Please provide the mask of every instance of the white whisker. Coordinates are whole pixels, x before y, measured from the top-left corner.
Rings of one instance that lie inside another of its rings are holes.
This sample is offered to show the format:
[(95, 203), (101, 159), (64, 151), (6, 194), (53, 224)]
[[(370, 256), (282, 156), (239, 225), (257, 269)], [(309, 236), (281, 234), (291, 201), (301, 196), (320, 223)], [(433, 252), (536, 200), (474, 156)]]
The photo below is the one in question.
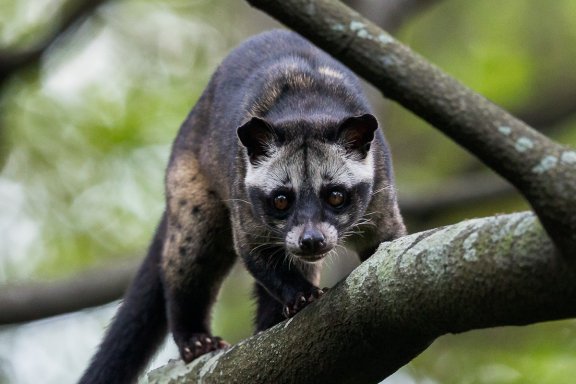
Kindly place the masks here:
[(374, 196), (386, 190), (389, 190), (394, 188), (394, 186), (392, 185), (387, 185), (377, 190), (372, 193), (372, 196)]

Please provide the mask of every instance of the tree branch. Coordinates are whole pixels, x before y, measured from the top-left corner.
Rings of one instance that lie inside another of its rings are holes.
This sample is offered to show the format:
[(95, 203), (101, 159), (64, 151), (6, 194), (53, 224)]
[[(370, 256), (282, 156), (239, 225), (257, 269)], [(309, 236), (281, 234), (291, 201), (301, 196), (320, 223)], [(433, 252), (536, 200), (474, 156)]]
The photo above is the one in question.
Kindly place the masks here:
[(525, 212), (514, 214), (467, 221), (455, 225), (412, 235), (382, 245), (375, 254), (351, 273), (349, 277), (293, 318), (233, 346), (227, 351), (205, 356), (186, 366), (181, 363), (173, 363), (149, 374), (150, 383), (202, 382), (207, 383), (365, 383), (377, 382), (390, 375), (421, 352), (436, 338), (443, 334), (504, 325), (521, 325), (576, 316), (576, 268), (560, 255), (532, 213)]
[(0, 289), (0, 325), (25, 322), (62, 314), (108, 303), (121, 297), (135, 274), (137, 267), (137, 263), (124, 263), (113, 268), (91, 271), (69, 280), (50, 283), (37, 283), (32, 285), (10, 286), (5, 286)]
[(517, 187), (530, 203), (551, 236), (566, 254), (572, 257), (576, 252), (576, 181), (574, 177), (574, 168), (576, 164), (576, 151), (555, 143), (445, 74), (408, 49), (369, 21), (339, 2), (331, 0), (288, 0), (280, 2), (269, 0), (247, 0), (250, 4), (261, 9), (309, 39), (339, 59), (382, 91), (384, 95), (398, 102), (437, 128), (474, 154), (490, 167)]

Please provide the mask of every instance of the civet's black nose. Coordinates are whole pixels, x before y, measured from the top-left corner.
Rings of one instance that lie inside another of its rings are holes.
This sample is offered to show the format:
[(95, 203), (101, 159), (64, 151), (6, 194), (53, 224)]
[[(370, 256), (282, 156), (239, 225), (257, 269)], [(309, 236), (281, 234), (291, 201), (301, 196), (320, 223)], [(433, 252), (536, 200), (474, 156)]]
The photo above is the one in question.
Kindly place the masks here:
[(304, 230), (299, 240), (299, 246), (301, 251), (305, 254), (317, 254), (324, 253), (326, 246), (326, 240), (322, 232), (313, 227), (309, 227)]

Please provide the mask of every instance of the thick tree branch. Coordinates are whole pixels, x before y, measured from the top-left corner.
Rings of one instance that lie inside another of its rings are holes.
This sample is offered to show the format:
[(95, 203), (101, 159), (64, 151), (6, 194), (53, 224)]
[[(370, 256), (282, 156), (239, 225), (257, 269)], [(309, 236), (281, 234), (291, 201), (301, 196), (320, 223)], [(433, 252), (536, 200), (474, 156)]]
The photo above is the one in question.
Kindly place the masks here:
[(533, 214), (527, 212), (467, 221), (451, 226), (412, 235), (382, 245), (373, 257), (361, 265), (346, 279), (292, 319), (239, 343), (225, 352), (203, 357), (186, 367), (179, 363), (170, 365), (150, 374), (151, 383), (201, 382), (206, 383), (373, 383), (390, 375), (421, 352), (436, 338), (443, 334), (504, 325), (519, 325), (576, 316), (576, 268), (559, 254)]
[(126, 263), (112, 268), (93, 271), (80, 275), (70, 280), (50, 283), (39, 283), (23, 286), (8, 286), (0, 287), (0, 325), (25, 322), (105, 304), (118, 299), (122, 296), (136, 271), (137, 264), (133, 263)]
[(382, 91), (384, 95), (398, 102), (433, 125), (474, 154), (490, 167), (517, 187), (530, 203), (542, 221), (547, 231), (566, 254), (571, 256), (576, 254), (576, 181), (574, 175), (576, 163), (576, 151), (551, 141), (522, 122), (446, 75), (373, 24), (341, 3), (333, 0), (288, 0), (280, 2), (269, 0), (247, 0), (250, 4), (263, 10), (309, 39), (342, 61)]

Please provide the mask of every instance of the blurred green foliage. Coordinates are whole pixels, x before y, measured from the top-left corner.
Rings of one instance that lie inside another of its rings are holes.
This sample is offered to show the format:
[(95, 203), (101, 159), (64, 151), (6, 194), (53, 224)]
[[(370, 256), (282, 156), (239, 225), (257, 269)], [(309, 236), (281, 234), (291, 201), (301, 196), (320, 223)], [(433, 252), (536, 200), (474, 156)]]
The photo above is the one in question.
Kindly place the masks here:
[(450, 335), (442, 337), (405, 369), (418, 379), (417, 382), (427, 382), (431, 377), (433, 382), (448, 384), (537, 384), (545, 383), (566, 384), (572, 383), (576, 367), (576, 323), (572, 321), (560, 321), (558, 322), (542, 323), (527, 327), (504, 327), (487, 330), (474, 331), (459, 335)]
[[(3, 130), (5, 163), (0, 175), (0, 283), (28, 279), (58, 278), (97, 264), (113, 263), (115, 259), (142, 255), (163, 208), (163, 173), (173, 137), (219, 61), (230, 47), (259, 28), (262, 19), (243, 2), (220, 0), (116, 0), (100, 8), (94, 16), (67, 35), (61, 37), (35, 70), (18, 73), (0, 91), (0, 126)], [(507, 108), (518, 111), (564, 87), (576, 87), (576, 72), (572, 61), (576, 54), (576, 2), (572, 0), (541, 1), (533, 0), (486, 0), (466, 1), (447, 0), (410, 22), (400, 33), (400, 39), (464, 83)], [(505, 328), (444, 337), (404, 370), (417, 383), (569, 383), (576, 372), (576, 325), (570, 321), (519, 328)], [(445, 180), (465, 172), (475, 164), (470, 155), (397, 106), (388, 111), (385, 128), (393, 150), (400, 193), (426, 192), (442, 185)], [(0, 45), (12, 49), (29, 45), (49, 28), (64, 0), (13, 0), (0, 2)], [(249, 334), (253, 309), (249, 301), (251, 282), (238, 268), (228, 280), (215, 312), (215, 330), (233, 343)], [(470, 217), (524, 208), (520, 199), (506, 199), (495, 205), (478, 204), (468, 210), (448, 212), (428, 225), (439, 225)], [(558, 139), (573, 146), (576, 142), (575, 119), (559, 122)], [(0, 378), (10, 372), (10, 362), (0, 362)]]

